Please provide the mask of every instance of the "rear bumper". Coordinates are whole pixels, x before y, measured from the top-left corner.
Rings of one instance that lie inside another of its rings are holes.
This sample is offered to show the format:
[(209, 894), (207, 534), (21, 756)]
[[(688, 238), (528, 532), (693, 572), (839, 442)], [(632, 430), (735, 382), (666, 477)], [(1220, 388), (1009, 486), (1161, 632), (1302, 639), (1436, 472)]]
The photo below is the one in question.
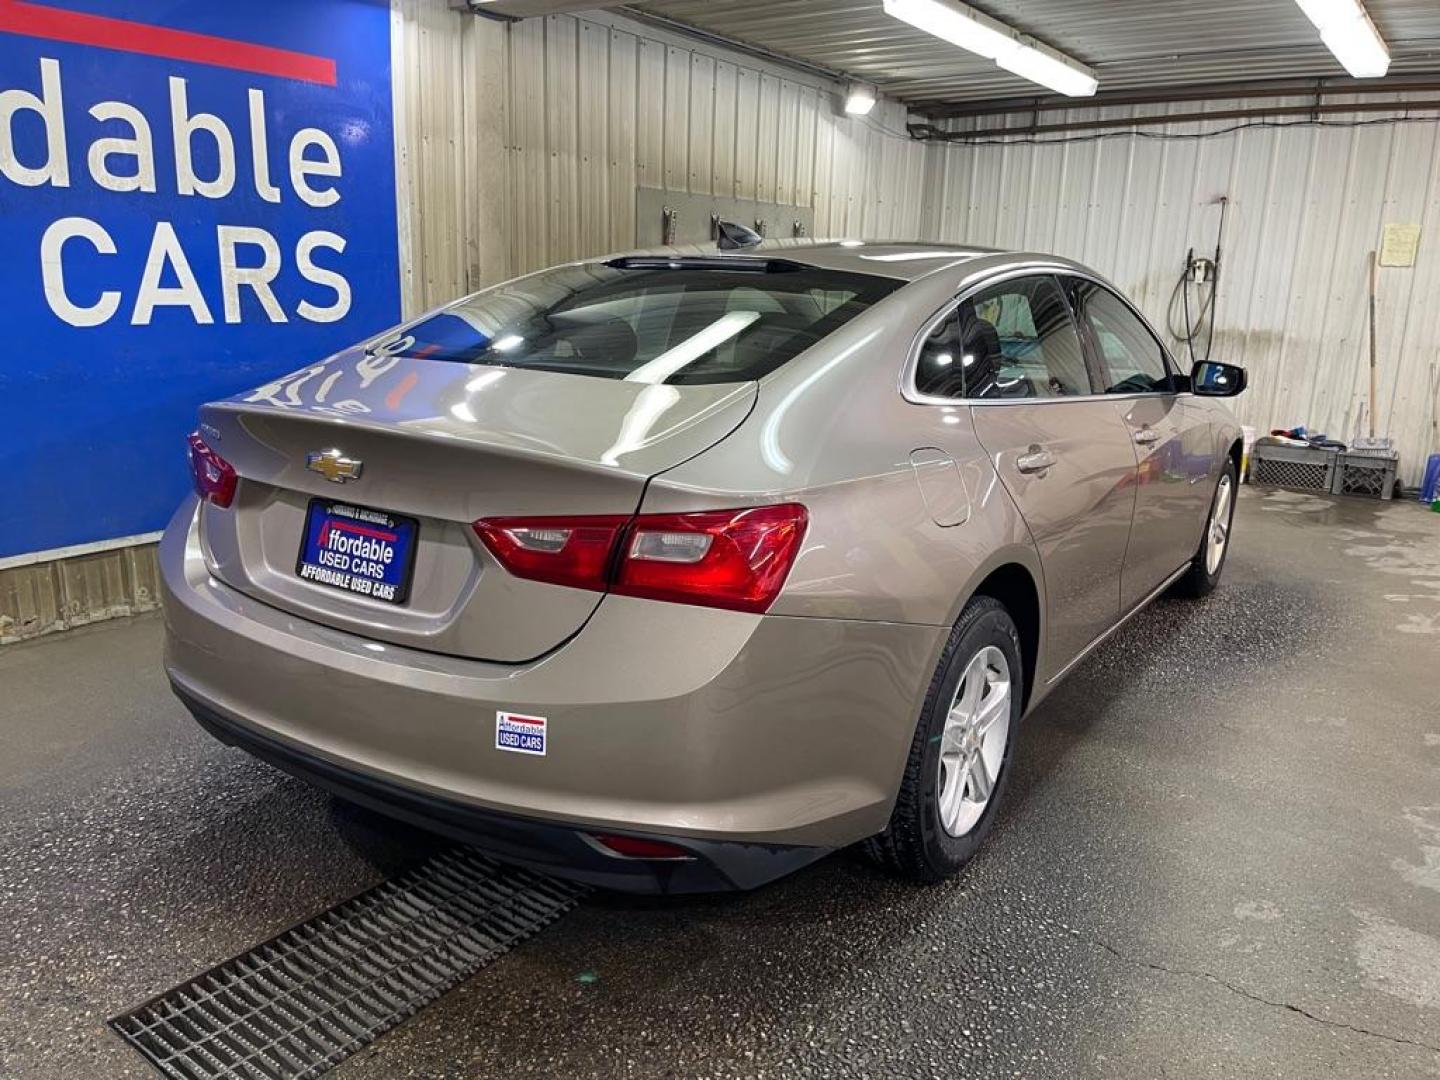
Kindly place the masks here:
[[(159, 548), (166, 621), (166, 668), (177, 691), (203, 724), (226, 740), (356, 800), (549, 870), (600, 863), (586, 879), (629, 888), (646, 886), (607, 880), (615, 863), (627, 876), (642, 868), (596, 851), (580, 832), (607, 831), (670, 839), (696, 851), (695, 884), (673, 880), (672, 888), (748, 887), (880, 830), (888, 819), (923, 693), (944, 638), (943, 628), (844, 620), (770, 617), (609, 596), (577, 637), (537, 662), (519, 665), (461, 659), (377, 642), (283, 613), (215, 581), (204, 566), (192, 498), (179, 509)], [(536, 757), (495, 749), (498, 710), (547, 718), (546, 754)]]
[(335, 764), (224, 717), (173, 683), (172, 688), (201, 727), (221, 742), (238, 748), (306, 782), (388, 816), (476, 846), (502, 859), (544, 872), (604, 888), (633, 892), (672, 894), (750, 889), (800, 868), (829, 852), (827, 848), (753, 844), (688, 839), (683, 845), (693, 856), (685, 860), (640, 860), (606, 854), (575, 828), (491, 811), (410, 788)]

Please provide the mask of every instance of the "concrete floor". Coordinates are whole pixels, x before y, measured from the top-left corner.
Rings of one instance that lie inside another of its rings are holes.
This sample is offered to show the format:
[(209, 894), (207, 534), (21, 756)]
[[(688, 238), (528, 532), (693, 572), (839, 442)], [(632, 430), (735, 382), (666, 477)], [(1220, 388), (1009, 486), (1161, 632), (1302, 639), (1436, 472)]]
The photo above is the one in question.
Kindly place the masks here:
[[(1226, 582), (1208, 602), (1160, 601), (1087, 662), (1027, 723), (1005, 814), (987, 848), (958, 880), (928, 890), (893, 881), (843, 852), (784, 882), (748, 895), (661, 902), (600, 895), (338, 1069), (338, 1078), (584, 1076), (1440, 1077), (1440, 517), (1408, 505), (1245, 491)], [(332, 800), (203, 737), (169, 695), (159, 668), (160, 621), (144, 616), (0, 651), (0, 1077), (148, 1076), (148, 1068), (102, 1026), (106, 1017), (298, 922), (425, 855), (427, 837)]]

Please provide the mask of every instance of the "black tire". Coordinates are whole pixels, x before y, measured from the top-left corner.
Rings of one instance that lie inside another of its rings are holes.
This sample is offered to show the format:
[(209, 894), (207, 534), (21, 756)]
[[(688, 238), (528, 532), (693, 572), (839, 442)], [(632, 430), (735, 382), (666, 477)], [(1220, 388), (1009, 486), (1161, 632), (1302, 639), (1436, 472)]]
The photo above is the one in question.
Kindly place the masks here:
[[(1217, 481), (1198, 548), (1186, 573), (1177, 580), (1174, 591), (1177, 595), (1197, 599), (1207, 596), (1215, 590), (1223, 573), (1230, 548), (1229, 537), (1232, 530), (1238, 491), (1237, 471), (1233, 460), (1228, 459)], [(1230, 495), (1225, 526), (1227, 539), (1214, 572), (1210, 572), (1207, 563), (1207, 546), (1217, 502), (1224, 483), (1228, 478)]]
[[(897, 874), (925, 883), (937, 882), (953, 875), (973, 857), (992, 827), (1007, 786), (1016, 742), (1026, 677), (1017, 629), (1005, 606), (988, 595), (971, 599), (951, 633), (927, 694), (914, 736), (892, 816), (884, 832), (864, 842), (863, 851), (873, 861)], [(950, 836), (941, 824), (938, 803), (940, 784), (940, 737), (958, 685), (969, 662), (986, 646), (997, 646), (1005, 656), (1011, 673), (1010, 727), (1001, 765), (983, 814), (965, 836)]]

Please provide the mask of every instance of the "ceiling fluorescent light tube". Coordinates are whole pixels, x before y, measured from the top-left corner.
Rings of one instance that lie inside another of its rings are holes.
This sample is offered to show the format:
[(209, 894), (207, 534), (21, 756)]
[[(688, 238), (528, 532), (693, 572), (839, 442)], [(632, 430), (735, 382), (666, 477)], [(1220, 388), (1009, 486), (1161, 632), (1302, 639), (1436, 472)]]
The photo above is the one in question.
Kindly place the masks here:
[(883, 8), (887, 14), (941, 39), (992, 60), (1016, 47), (1015, 31), (964, 5), (940, 0), (883, 0)]
[(996, 62), (1003, 69), (1064, 95), (1074, 97), (1086, 97), (1094, 95), (1098, 87), (1098, 81), (1092, 74), (1033, 46), (1023, 45), (1017, 50), (999, 57)]
[(1321, 40), (1353, 78), (1379, 78), (1386, 74), (1390, 65), (1390, 55), (1387, 47), (1362, 5), (1356, 0), (1297, 0), (1303, 12), (1321, 33)]
[(1351, 76), (1358, 79), (1383, 77), (1388, 71), (1390, 60), (1388, 49), (1367, 16), (1363, 15), (1347, 23), (1322, 29), (1321, 40)]
[(1329, 27), (1351, 20), (1357, 16), (1362, 10), (1357, 0), (1296, 0), (1297, 4), (1316, 28), (1322, 31)]
[(876, 87), (862, 83), (852, 83), (848, 86), (843, 110), (848, 114), (860, 116), (868, 115), (875, 106), (877, 99)]
[(1081, 97), (1094, 95), (1099, 82), (1091, 70), (1065, 56), (1022, 35), (1013, 29), (955, 0), (882, 0), (886, 13), (934, 36), (991, 60), (1005, 70), (1067, 96)]

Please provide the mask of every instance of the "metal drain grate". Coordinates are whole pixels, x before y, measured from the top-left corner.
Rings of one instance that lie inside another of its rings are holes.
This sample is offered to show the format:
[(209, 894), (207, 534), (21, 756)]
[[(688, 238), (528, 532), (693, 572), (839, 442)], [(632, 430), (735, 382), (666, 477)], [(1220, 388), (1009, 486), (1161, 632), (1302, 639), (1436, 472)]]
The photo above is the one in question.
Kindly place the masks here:
[(112, 1027), (166, 1076), (187, 1080), (297, 1080), (320, 1075), (572, 907), (586, 889), (504, 865), (463, 849), (440, 854), (399, 878), (381, 885), (110, 1021)]

